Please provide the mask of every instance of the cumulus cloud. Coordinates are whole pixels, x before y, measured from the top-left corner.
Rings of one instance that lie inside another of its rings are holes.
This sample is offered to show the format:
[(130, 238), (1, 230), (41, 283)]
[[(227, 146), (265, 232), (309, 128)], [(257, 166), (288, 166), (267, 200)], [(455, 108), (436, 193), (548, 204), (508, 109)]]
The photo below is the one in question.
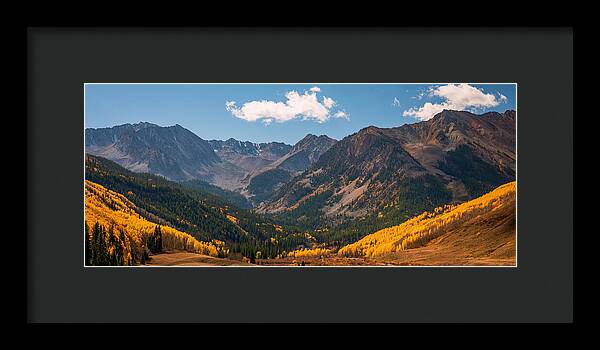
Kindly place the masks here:
[(461, 84), (451, 84), (430, 88), (430, 96), (436, 96), (442, 98), (443, 101), (439, 103), (426, 102), (423, 106), (416, 108), (414, 107), (404, 111), (402, 116), (413, 117), (422, 121), (431, 119), (436, 114), (445, 109), (454, 110), (471, 110), (481, 108), (495, 107), (502, 103), (506, 102), (507, 98), (501, 94), (497, 96), (493, 94), (487, 94), (482, 90), (468, 84), (463, 83)]
[(323, 97), (323, 105), (328, 109), (332, 108), (336, 103), (334, 100), (328, 97)]
[(347, 113), (343, 111), (338, 111), (332, 116), (335, 118), (340, 118), (344, 119), (349, 120), (349, 117)]
[(330, 119), (332, 107), (336, 105), (336, 101), (329, 97), (323, 96), (321, 104), (316, 94), (321, 91), (319, 87), (314, 87), (301, 94), (295, 91), (290, 91), (285, 94), (286, 102), (278, 102), (265, 100), (245, 102), (241, 107), (234, 101), (226, 101), (225, 108), (235, 117), (252, 122), (260, 120), (267, 125), (273, 122), (286, 122), (293, 119), (300, 118), (304, 120), (313, 120), (322, 123)]

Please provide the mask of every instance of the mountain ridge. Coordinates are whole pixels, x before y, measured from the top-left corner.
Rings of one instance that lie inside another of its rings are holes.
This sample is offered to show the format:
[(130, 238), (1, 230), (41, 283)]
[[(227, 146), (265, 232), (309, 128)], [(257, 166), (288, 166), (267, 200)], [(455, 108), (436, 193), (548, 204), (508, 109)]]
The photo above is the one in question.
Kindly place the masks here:
[[(206, 141), (180, 125), (162, 126), (143, 121), (135, 124), (130, 123), (104, 128), (87, 128), (85, 135), (86, 153), (109, 159), (134, 172), (157, 174), (171, 180), (192, 184), (196, 180), (207, 182), (227, 190), (235, 191), (254, 201), (269, 197), (282, 183), (290, 179), (316, 161), (320, 155), (335, 141), (325, 135), (318, 136), (309, 134), (293, 146), (280, 142), (253, 143), (234, 139)], [(257, 180), (252, 179), (257, 175), (261, 175)]]
[(178, 124), (166, 127), (161, 127), (146, 121), (134, 124), (125, 124), (110, 128), (86, 129), (85, 140), (86, 152), (95, 155), (110, 159), (133, 171), (140, 172), (151, 172), (175, 180), (188, 180), (196, 178), (205, 178), (210, 176), (210, 171), (222, 161), (214, 152), (209, 143)]
[(310, 212), (310, 216), (320, 215), (331, 218), (341, 215), (359, 217), (381, 209), (392, 202), (407, 209), (409, 215), (447, 203), (468, 200), (488, 191), (499, 184), (514, 180), (516, 167), (515, 133), (516, 113), (510, 109), (503, 113), (491, 112), (480, 115), (468, 112), (445, 110), (427, 121), (390, 128), (368, 126), (340, 140), (326, 152), (312, 166), (276, 192), (268, 202), (258, 206), (257, 212), (291, 215), (295, 220), (301, 219)]
[[(203, 181), (241, 194), (256, 205), (259, 212), (272, 213), (294, 210), (316, 197), (338, 196), (340, 200), (321, 199), (321, 210), (325, 216), (345, 215), (360, 216), (377, 209), (377, 202), (382, 203), (398, 195), (400, 187), (407, 187), (407, 181), (417, 182), (426, 188), (432, 188), (439, 200), (424, 198), (433, 205), (439, 204), (450, 196), (451, 201), (463, 201), (489, 190), (493, 185), (511, 180), (516, 176), (516, 111), (476, 113), (466, 111), (444, 110), (427, 121), (387, 128), (370, 125), (338, 141), (325, 135), (308, 134), (294, 145), (277, 142), (255, 143), (230, 138), (226, 140), (204, 140), (178, 124), (164, 127), (148, 122), (118, 125), (110, 128), (86, 128), (86, 152), (110, 159), (132, 171), (154, 173), (175, 181)], [(329, 185), (311, 183), (326, 176), (337, 177)]]

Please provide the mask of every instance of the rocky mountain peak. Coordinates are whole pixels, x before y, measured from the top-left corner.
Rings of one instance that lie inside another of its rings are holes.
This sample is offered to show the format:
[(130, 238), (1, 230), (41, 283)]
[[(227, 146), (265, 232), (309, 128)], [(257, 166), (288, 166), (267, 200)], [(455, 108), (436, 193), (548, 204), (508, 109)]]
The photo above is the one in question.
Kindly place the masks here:
[(140, 122), (133, 124), (131, 124), (131, 128), (132, 127), (134, 131), (137, 131), (149, 128), (159, 128), (161, 127), (157, 125), (149, 122), (140, 121)]

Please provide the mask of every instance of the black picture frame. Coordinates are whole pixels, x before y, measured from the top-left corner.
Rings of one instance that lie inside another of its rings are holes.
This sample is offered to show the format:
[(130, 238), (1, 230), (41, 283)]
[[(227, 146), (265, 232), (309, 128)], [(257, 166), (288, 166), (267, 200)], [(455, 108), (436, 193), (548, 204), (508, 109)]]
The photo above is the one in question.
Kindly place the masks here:
[[(573, 28), (136, 28), (35, 28), (28, 28), (28, 127), (27, 321), (31, 322), (573, 322)], [(83, 188), (83, 83), (89, 82), (316, 82), (518, 82), (518, 267), (514, 269), (467, 268), (237, 269), (86, 269), (82, 266)], [(171, 307), (147, 308), (158, 297), (168, 300)]]

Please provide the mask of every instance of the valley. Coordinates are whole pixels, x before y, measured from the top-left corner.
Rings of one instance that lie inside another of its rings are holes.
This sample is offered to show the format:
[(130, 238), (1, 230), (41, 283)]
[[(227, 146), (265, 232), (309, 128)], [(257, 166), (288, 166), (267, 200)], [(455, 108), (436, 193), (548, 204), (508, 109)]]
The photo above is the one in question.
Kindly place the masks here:
[[(164, 127), (145, 122), (98, 129), (86, 129), (85, 186), (87, 232), (101, 232), (108, 244), (94, 249), (106, 250), (100, 261), (110, 264), (176, 266), (247, 266), (472, 265), (516, 265), (516, 136), (516, 112), (509, 110), (503, 113), (490, 112), (479, 115), (464, 111), (445, 110), (426, 121), (389, 128), (367, 127), (340, 140), (309, 134), (294, 145), (279, 142), (257, 143), (234, 140), (205, 140), (179, 125)], [(95, 234), (87, 233), (91, 246)]]

